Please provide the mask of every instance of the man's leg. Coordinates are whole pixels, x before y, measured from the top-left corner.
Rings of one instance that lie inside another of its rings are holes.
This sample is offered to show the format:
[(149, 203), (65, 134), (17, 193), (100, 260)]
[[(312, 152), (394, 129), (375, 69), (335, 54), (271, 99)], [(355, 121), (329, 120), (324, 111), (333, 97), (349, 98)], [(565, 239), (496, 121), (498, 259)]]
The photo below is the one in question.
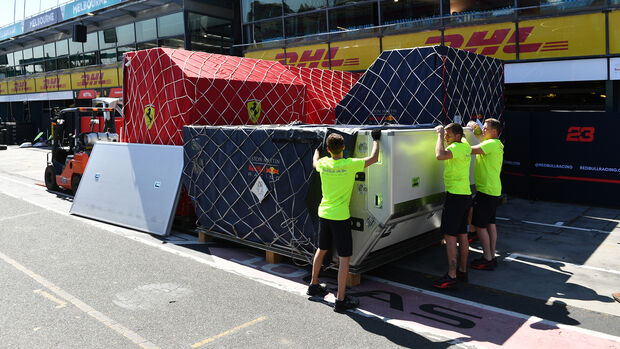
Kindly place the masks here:
[(487, 228), (483, 228), (479, 227), (477, 230), (478, 234), (478, 238), (482, 246), (483, 252), (483, 256), (487, 261), (492, 259), (493, 257), (492, 249), (491, 248), (489, 232)]
[(349, 270), (350, 256), (348, 257), (339, 257), (338, 280), (338, 284), (337, 299), (341, 301), (344, 300), (346, 289), (346, 283)]
[(459, 234), (458, 237), (459, 261), (459, 265), (458, 267), (460, 272), (467, 272), (467, 267), (469, 247), (469, 242), (468, 235), (466, 234)]
[(325, 250), (317, 249), (313, 260), (312, 275), (311, 284), (318, 284), (319, 280), (318, 281), (319, 274), (323, 261), (324, 257), (326, 254), (328, 250)]
[(455, 236), (445, 234), (444, 238), (446, 242), (446, 250), (448, 262), (448, 275), (452, 278), (456, 278), (457, 262), (457, 237)]
[(491, 258), (495, 257), (496, 250), (497, 232), (496, 224), (492, 223), (487, 225), (489, 238), (490, 242), (490, 248)]

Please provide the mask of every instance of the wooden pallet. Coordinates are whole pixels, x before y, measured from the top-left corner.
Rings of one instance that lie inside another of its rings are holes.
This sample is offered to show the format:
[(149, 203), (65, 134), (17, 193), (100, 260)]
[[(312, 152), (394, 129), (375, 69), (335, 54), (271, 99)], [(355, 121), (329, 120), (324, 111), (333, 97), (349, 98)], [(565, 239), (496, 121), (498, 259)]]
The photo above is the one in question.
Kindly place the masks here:
[[(272, 264), (277, 264), (282, 262), (283, 255), (279, 254), (275, 252), (265, 250), (265, 259), (267, 263)], [(348, 287), (353, 287), (359, 285), (361, 282), (361, 274), (349, 273), (347, 277), (346, 283)], [(216, 241), (216, 238), (201, 231), (198, 231), (198, 240), (201, 242), (211, 242)]]

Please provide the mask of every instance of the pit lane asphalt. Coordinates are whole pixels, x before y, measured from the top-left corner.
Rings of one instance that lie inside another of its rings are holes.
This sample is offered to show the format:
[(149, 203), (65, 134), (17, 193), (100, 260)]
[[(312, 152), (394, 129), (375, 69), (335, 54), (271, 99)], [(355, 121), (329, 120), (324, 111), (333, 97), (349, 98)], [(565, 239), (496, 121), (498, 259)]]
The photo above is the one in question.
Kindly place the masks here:
[[(415, 333), (374, 319), (352, 314), (340, 316), (325, 305), (225, 272), (126, 238), (159, 240), (150, 235), (66, 215), (71, 198), (41, 190), (27, 194), (20, 186), (33, 187), (42, 182), (46, 149), (10, 149), (0, 154), (0, 220), (1, 252), (32, 272), (42, 277), (144, 339), (163, 347), (187, 346), (232, 331), (213, 340), (216, 346), (233, 347), (312, 347), (320, 337), (319, 347), (337, 346), (352, 347), (433, 347), (464, 346), (431, 333)], [(498, 245), (501, 261), (518, 254), (511, 262), (503, 261), (495, 272), (470, 272), (470, 283), (462, 285), (450, 295), (612, 335), (620, 333), (617, 323), (620, 306), (609, 297), (620, 285), (618, 253), (618, 210), (549, 203), (532, 203), (512, 198), (497, 214), (511, 220), (498, 222), (500, 234)], [(130, 347), (136, 344), (88, 314), (45, 294), (41, 283), (7, 263), (0, 262), (1, 279), (11, 280), (2, 295), (0, 344), (5, 347)], [(430, 286), (430, 277), (442, 275), (445, 257), (442, 247), (433, 247), (405, 258), (369, 273), (421, 288)], [(169, 248), (201, 255), (200, 245), (190, 245), (192, 249), (176, 245)], [(564, 226), (577, 226), (587, 230), (566, 229), (556, 223), (562, 221)], [(554, 227), (526, 223), (522, 221), (550, 224)]]

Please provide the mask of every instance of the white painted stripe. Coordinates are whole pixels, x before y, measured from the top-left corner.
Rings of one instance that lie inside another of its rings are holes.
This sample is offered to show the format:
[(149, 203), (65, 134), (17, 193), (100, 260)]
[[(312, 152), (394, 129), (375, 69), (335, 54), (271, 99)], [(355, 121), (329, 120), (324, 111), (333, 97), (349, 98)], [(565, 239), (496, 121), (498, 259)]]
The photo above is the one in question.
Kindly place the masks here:
[(207, 246), (211, 245), (215, 245), (215, 243), (208, 243), (197, 241), (167, 241), (168, 243), (176, 245), (207, 245)]
[(13, 219), (20, 218), (36, 214), (38, 214), (42, 211), (32, 211), (34, 212), (30, 212), (13, 216), (0, 218), (0, 222)]
[(503, 260), (507, 262), (515, 261), (519, 258), (527, 259), (549, 263), (558, 264), (563, 264), (573, 266), (573, 267), (586, 269), (615, 274), (620, 276), (620, 271), (609, 269), (590, 266), (587, 265), (570, 263), (565, 261), (556, 260), (544, 258), (513, 253)]
[(64, 301), (59, 299), (48, 293), (40, 289), (36, 289), (38, 290), (34, 290), (34, 293), (39, 294), (48, 299), (58, 304), (56, 307), (57, 309), (65, 307), (67, 304), (68, 303)]
[[(597, 232), (605, 234), (609, 234), (612, 232), (595, 229), (589, 228), (583, 228), (571, 226), (567, 226), (563, 225), (563, 222), (557, 222), (554, 224), (545, 223), (525, 220), (519, 221), (518, 220), (515, 222), (520, 222), (528, 224), (536, 225), (553, 227), (558, 228), (569, 229), (583, 231), (593, 232)], [(512, 219), (508, 218), (500, 217), (496, 217), (497, 220), (509, 221)]]
[(191, 348), (196, 348), (214, 341), (217, 339), (233, 333), (238, 331), (244, 328), (265, 320), (267, 318), (264, 316), (262, 316), (256, 319), (245, 323), (241, 325), (236, 327), (204, 340), (191, 345)]
[(130, 330), (119, 323), (108, 317), (62, 289), (46, 279), (30, 270), (6, 255), (0, 252), (0, 258), (13, 267), (27, 275), (34, 280), (55, 294), (62, 299), (72, 304), (85, 313), (100, 322), (107, 327), (115, 331), (141, 347), (146, 348), (155, 349), (159, 347)]
[(609, 222), (620, 223), (620, 220), (618, 219), (605, 218), (592, 216), (583, 215), (582, 217), (591, 219), (600, 220), (608, 221)]

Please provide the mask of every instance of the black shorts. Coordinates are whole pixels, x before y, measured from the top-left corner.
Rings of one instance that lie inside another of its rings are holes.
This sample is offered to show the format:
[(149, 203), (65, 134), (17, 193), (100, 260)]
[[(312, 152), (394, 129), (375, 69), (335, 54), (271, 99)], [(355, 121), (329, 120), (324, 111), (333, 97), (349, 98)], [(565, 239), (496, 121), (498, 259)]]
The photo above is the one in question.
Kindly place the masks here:
[(459, 234), (467, 234), (468, 215), (472, 200), (470, 195), (461, 195), (446, 193), (446, 198), (441, 219), (441, 233), (445, 235), (457, 236)]
[(337, 252), (340, 257), (350, 257), (352, 254), (352, 236), (350, 224), (350, 219), (342, 220), (332, 220), (321, 218), (319, 218), (319, 249), (324, 250), (332, 250), (332, 241), (335, 242)]
[(477, 192), (473, 200), (473, 206), (472, 225), (477, 227), (486, 228), (488, 224), (495, 224), (496, 220), (496, 209), (500, 202), (500, 196), (492, 196), (481, 192)]

